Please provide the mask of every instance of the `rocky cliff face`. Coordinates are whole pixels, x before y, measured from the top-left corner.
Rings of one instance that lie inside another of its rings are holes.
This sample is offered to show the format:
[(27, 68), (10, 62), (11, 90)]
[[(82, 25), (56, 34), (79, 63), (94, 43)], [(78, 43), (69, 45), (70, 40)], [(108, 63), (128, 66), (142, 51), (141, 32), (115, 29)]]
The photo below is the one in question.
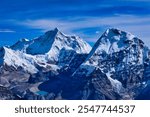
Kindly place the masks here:
[[(88, 56), (85, 62), (81, 64), (79, 68), (77, 69), (73, 75), (74, 78), (79, 77), (81, 78), (86, 77), (84, 78), (89, 77), (93, 79), (93, 74), (98, 70), (101, 72), (95, 74), (101, 76), (94, 78), (97, 82), (93, 82), (100, 85), (95, 89), (100, 89), (102, 82), (104, 82), (102, 83), (106, 85), (108, 84), (104, 81), (99, 82), (105, 75), (106, 79), (110, 81), (110, 85), (109, 83), (108, 86), (112, 86), (113, 91), (120, 95), (124, 99), (134, 99), (139, 93), (141, 88), (145, 86), (145, 82), (148, 80), (149, 64), (150, 55), (148, 47), (145, 46), (143, 41), (140, 39), (129, 33), (115, 29), (108, 29), (100, 38), (96, 43), (91, 51)], [(104, 87), (104, 92), (108, 89)], [(109, 90), (107, 93), (109, 94)], [(101, 92), (103, 92), (102, 89)]]

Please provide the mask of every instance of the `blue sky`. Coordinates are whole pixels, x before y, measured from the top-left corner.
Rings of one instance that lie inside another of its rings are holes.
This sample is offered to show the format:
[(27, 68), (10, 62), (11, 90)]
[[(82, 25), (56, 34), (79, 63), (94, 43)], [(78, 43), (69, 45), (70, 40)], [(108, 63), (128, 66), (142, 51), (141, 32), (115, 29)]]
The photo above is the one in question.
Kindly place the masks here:
[(67, 34), (73, 34), (78, 35), (90, 43), (94, 43), (101, 35), (107, 28), (118, 28), (132, 33), (140, 38), (149, 46), (150, 46), (150, 5), (150, 0), (0, 0), (0, 46), (5, 45), (10, 45), (14, 43), (21, 38), (27, 38), (32, 39), (44, 33), (45, 31), (53, 29), (57, 27), (63, 32)]

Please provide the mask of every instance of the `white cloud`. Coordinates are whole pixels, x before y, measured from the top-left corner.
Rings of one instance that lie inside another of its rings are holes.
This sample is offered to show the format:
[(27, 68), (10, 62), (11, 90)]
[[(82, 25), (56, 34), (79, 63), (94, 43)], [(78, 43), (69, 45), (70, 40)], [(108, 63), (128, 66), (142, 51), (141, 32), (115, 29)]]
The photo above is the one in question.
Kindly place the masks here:
[(107, 25), (108, 26), (112, 26), (133, 25), (138, 25), (139, 23), (139, 28), (143, 23), (147, 23), (146, 22), (150, 24), (149, 21), (150, 21), (150, 17), (141, 17), (126, 15), (117, 15), (119, 16), (109, 17), (93, 17), (95, 18), (90, 17), (86, 17), (81, 19), (77, 21), (77, 20), (68, 21), (58, 20), (45, 19), (29, 20), (22, 21), (18, 23), (18, 24), (26, 26), (32, 28), (36, 29), (49, 30), (51, 28), (59, 27), (60, 28), (66, 30), (70, 30), (84, 28), (95, 27), (99, 27)]
[(0, 33), (14, 33), (16, 31), (9, 29), (0, 29)]
[[(104, 29), (113, 27), (133, 33), (133, 34), (138, 36), (144, 40), (144, 42), (149, 43), (150, 45), (150, 42), (148, 38), (150, 37), (149, 28), (150, 30), (150, 16), (143, 17), (141, 16), (123, 15), (115, 15), (117, 16), (109, 17), (90, 17), (78, 18), (81, 20), (73, 20), (69, 21), (50, 19), (46, 19), (28, 20), (22, 21), (17, 24), (25, 26), (35, 29), (40, 29), (43, 31), (49, 30), (54, 28), (57, 27), (64, 32), (72, 34), (73, 32), (74, 34), (73, 30), (78, 30), (83, 28), (87, 28), (100, 27)], [(81, 34), (82, 35), (84, 35), (80, 37), (85, 37), (89, 41), (91, 41), (94, 40), (89, 38), (93, 38), (98, 36), (93, 35), (92, 36), (90, 35), (84, 36), (86, 34)], [(100, 31), (96, 31), (96, 35), (97, 35), (101, 36)], [(80, 33), (79, 35), (80, 36)]]

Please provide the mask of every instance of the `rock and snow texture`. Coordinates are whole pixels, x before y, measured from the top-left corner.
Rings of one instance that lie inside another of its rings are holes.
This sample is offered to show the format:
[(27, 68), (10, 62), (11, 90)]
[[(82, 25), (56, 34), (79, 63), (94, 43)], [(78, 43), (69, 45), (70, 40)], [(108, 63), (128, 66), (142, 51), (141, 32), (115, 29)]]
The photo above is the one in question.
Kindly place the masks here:
[[(96, 67), (100, 67), (102, 69), (103, 67), (101, 66), (103, 62), (107, 62), (108, 59), (117, 59), (112, 61), (115, 62), (119, 61), (118, 62), (118, 67), (116, 67), (120, 70), (126, 67), (126, 65), (142, 65), (145, 61), (145, 60), (149, 58), (149, 51), (148, 47), (145, 46), (143, 41), (139, 39), (133, 35), (129, 33), (116, 29), (108, 29), (100, 38), (96, 43), (94, 46), (86, 59), (86, 61), (79, 67), (84, 68), (84, 67), (90, 70), (87, 70), (87, 74), (91, 73), (93, 69), (92, 66)], [(114, 66), (110, 66), (110, 68), (109, 68), (112, 72), (116, 70), (115, 69)], [(89, 68), (87, 67), (88, 65), (89, 67)], [(113, 57), (115, 58), (112, 58)], [(104, 72), (104, 69), (103, 70)]]
[(127, 64), (131, 63), (132, 64), (138, 63), (139, 64), (143, 64), (143, 59), (144, 61), (147, 57), (148, 59), (148, 53), (149, 49), (144, 45), (143, 41), (139, 39), (133, 35), (129, 33), (122, 31), (121, 31), (117, 29), (108, 29), (101, 37), (96, 43), (94, 46), (87, 59), (89, 59), (89, 63), (92, 58), (94, 60), (90, 62), (94, 65), (98, 65), (98, 63), (97, 59), (102, 60), (103, 58), (104, 60), (107, 55), (113, 55), (113, 54), (121, 51), (124, 52), (125, 50), (129, 52), (128, 53), (126, 57), (125, 57), (123, 61)]
[(61, 32), (56, 28), (55, 29), (47, 32), (43, 35), (35, 39), (31, 40), (23, 39), (19, 41), (14, 45), (10, 48), (17, 50), (24, 50), (27, 54), (36, 55), (43, 55), (47, 54), (52, 57), (56, 56), (57, 57), (59, 53), (59, 51), (63, 48), (67, 50), (73, 50), (77, 52), (78, 53), (84, 53), (88, 54), (91, 49), (91, 46), (80, 38), (81, 37), (76, 36), (72, 36), (66, 35)]
[(16, 69), (19, 67), (21, 67), (26, 71), (33, 73), (36, 73), (38, 71), (36, 67), (35, 66), (34, 61), (35, 63), (34, 59), (36, 59), (32, 56), (27, 54), (25, 54), (19, 51), (15, 51), (9, 48), (5, 47), (3, 47), (1, 53), (2, 51), (3, 57), (2, 59), (1, 57), (1, 65), (3, 65), (7, 64), (8, 66), (12, 66)]
[[(124, 89), (124, 88), (128, 88), (130, 90), (134, 90), (134, 87), (138, 87), (138, 85), (142, 83), (145, 79), (143, 74), (147, 71), (145, 65), (145, 61), (148, 65), (149, 58), (150, 59), (149, 55), (150, 55), (148, 47), (145, 46), (143, 41), (139, 39), (133, 35), (127, 32), (122, 31), (117, 29), (108, 29), (100, 38), (93, 47), (87, 58), (73, 74), (73, 77), (77, 78), (90, 77), (92, 80), (92, 76), (98, 68), (101, 72), (102, 73), (98, 72), (100, 77), (104, 75), (102, 74), (105, 74), (107, 79), (109, 80), (115, 92), (120, 92), (126, 93)], [(133, 91), (130, 97), (131, 100), (134, 96), (136, 96), (135, 92)], [(97, 80), (99, 79), (97, 76)]]
[(62, 33), (56, 28), (56, 29), (47, 32), (43, 35), (37, 38), (32, 40), (24, 39), (18, 41), (17, 43), (10, 47), (2, 47), (0, 50), (0, 83), (5, 90), (1, 92), (3, 92), (7, 90), (11, 96), (4, 96), (4, 98), (9, 98), (14, 97), (15, 99), (14, 93), (22, 99), (57, 99), (61, 97), (61, 99), (144, 99), (143, 97), (149, 91), (150, 71), (150, 52), (149, 48), (145, 45), (143, 41), (130, 33), (116, 29), (107, 29), (98, 40), (95, 44), (92, 49), (90, 45), (77, 36), (69, 36)]

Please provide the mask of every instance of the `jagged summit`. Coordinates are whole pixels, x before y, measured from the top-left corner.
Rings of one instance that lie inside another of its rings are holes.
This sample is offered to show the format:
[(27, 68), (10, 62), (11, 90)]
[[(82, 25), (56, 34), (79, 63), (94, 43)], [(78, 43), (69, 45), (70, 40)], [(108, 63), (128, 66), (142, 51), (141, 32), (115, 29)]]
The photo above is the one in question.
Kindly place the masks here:
[(103, 55), (106, 54), (110, 54), (121, 51), (122, 50), (126, 50), (124, 49), (128, 50), (133, 49), (133, 51), (138, 51), (140, 48), (143, 49), (147, 50), (148, 48), (145, 46), (143, 41), (132, 34), (124, 31), (122, 31), (118, 29), (110, 28), (112, 29), (107, 29), (98, 40), (93, 47), (92, 50), (89, 55), (87, 59), (88, 59), (95, 53)]
[(135, 36), (130, 33), (123, 31), (122, 31), (118, 29), (110, 28), (112, 29), (107, 29), (98, 40), (94, 46), (94, 49), (98, 47), (98, 46), (104, 49), (107, 53), (111, 52), (118, 51), (126, 46), (128, 46), (128, 44), (129, 44), (133, 41), (137, 39)]
[(117, 42), (119, 47), (121, 48), (121, 46), (129, 45), (135, 43), (139, 43), (137, 42), (144, 44), (144, 42), (140, 39), (134, 35), (132, 33), (128, 32), (115, 28), (109, 28), (111, 29), (107, 29), (100, 38), (97, 42), (104, 43), (108, 41), (110, 41), (110, 43), (113, 43)]
[[(47, 31), (48, 32), (44, 32), (46, 33), (40, 37), (44, 36), (48, 36), (46, 37), (53, 36), (53, 39), (55, 39), (55, 36), (59, 33), (60, 34), (61, 33), (58, 28), (55, 28), (55, 29)], [(48, 37), (47, 39), (49, 39)], [(44, 37), (44, 39), (45, 39), (45, 38)]]
[(57, 32), (60, 30), (57, 28), (57, 27), (53, 30)]
[[(102, 65), (103, 61), (112, 61), (110, 60), (108, 59), (114, 59), (113, 61), (118, 61), (118, 69), (120, 69), (120, 66), (124, 67), (128, 65), (143, 64), (146, 59), (149, 58), (149, 51), (148, 47), (144, 45), (143, 41), (137, 38), (137, 37), (130, 33), (117, 29), (111, 28), (112, 29), (107, 29), (98, 40), (92, 49), (85, 61), (74, 74), (75, 76), (76, 72), (78, 75), (77, 71), (81, 69), (86, 69), (85, 72), (81, 72), (83, 73), (87, 75), (88, 75), (96, 69), (94, 68), (99, 68), (102, 70), (104, 70)], [(111, 67), (111, 69), (115, 69), (112, 67)], [(111, 64), (110, 62), (109, 64)], [(111, 63), (113, 64), (115, 63)], [(111, 65), (113, 66), (115, 65)]]
[[(54, 35), (53, 36), (54, 41), (56, 38), (57, 40), (57, 36), (68, 36), (62, 32), (61, 31), (59, 28), (55, 28), (52, 30), (48, 30), (50, 31), (45, 32), (45, 34), (41, 36), (41, 37), (45, 35), (46, 36), (48, 37)], [(50, 38), (46, 38), (48, 39)]]

